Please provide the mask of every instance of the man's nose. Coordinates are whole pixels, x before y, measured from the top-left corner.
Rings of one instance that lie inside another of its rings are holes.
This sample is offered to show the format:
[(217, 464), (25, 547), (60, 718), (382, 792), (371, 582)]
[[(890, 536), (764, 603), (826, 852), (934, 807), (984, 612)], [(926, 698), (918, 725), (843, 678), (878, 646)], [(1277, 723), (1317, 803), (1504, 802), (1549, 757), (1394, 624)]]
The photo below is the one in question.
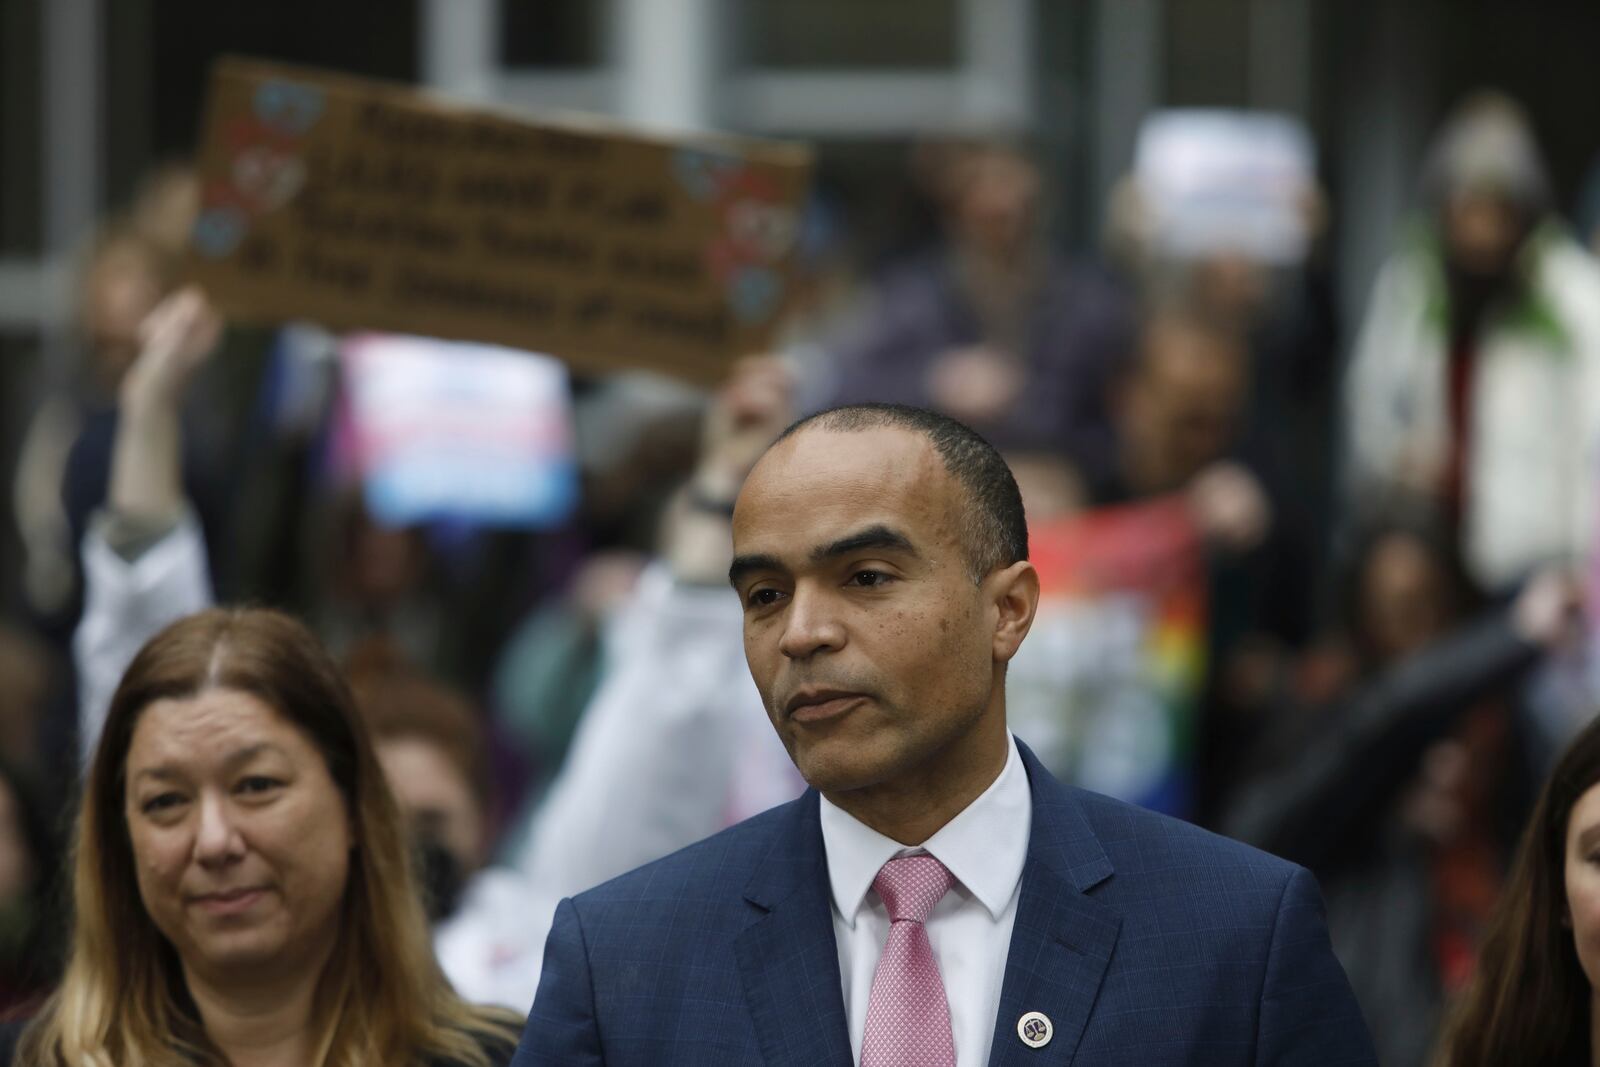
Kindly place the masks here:
[(804, 659), (820, 652), (840, 650), (846, 642), (845, 629), (838, 615), (838, 604), (822, 590), (802, 584), (794, 590), (784, 621), (784, 629), (779, 646), (781, 652), (790, 659)]
[(244, 842), (233, 811), (226, 798), (218, 794), (206, 793), (201, 796), (199, 803), (199, 821), (195, 842), (195, 858), (206, 866), (221, 865), (234, 861), (244, 854)]

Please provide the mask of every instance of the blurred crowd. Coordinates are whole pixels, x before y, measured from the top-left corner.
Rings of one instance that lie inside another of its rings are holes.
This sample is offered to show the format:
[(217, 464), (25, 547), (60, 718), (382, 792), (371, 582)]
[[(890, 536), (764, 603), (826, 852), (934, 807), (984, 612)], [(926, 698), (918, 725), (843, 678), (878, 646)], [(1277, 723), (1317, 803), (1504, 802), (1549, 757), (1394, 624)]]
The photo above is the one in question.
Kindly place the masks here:
[[(1583, 612), (1593, 604), (1600, 468), (1600, 263), (1553, 193), (1527, 119), (1510, 99), (1484, 94), (1463, 102), (1436, 133), (1414, 204), (1356, 322), (1341, 322), (1324, 236), (1340, 205), (1313, 188), (1303, 201), (1308, 250), (1290, 263), (1228, 249), (1179, 256), (1155, 240), (1135, 182), (1120, 189), (1097, 251), (1053, 247), (1048, 178), (1026, 143), (997, 137), (925, 144), (912, 163), (939, 225), (917, 253), (874, 272), (847, 272), (831, 247), (804, 247), (798, 300), (776, 351), (746, 358), (710, 395), (645, 373), (571, 383), (581, 503), (572, 518), (535, 532), (454, 519), (395, 528), (375, 517), (340, 448), (347, 403), (337, 340), (306, 324), (272, 329), (220, 322), (201, 293), (177, 288), (197, 191), (184, 167), (161, 170), (83, 252), (76, 309), (82, 373), (72, 390), (40, 399), (14, 479), (25, 603), (8, 605), (0, 637), (0, 1001), (23, 1007), (54, 987), (62, 946), (63, 820), (119, 679), (136, 649), (167, 622), (217, 602), (271, 604), (305, 619), (342, 665), (413, 837), (439, 962), (462, 997), (526, 1011), (537, 983), (544, 936), (558, 900), (795, 795), (804, 787), (769, 726), (743, 660), (739, 604), (726, 587), (732, 502), (747, 469), (790, 420), (838, 402), (889, 401), (932, 407), (970, 424), (1008, 456), (1036, 531), (1152, 505), (1183, 510), (1203, 584), (1196, 665), (1171, 752), (1183, 789), (1163, 794), (1170, 811), (1311, 867), (1324, 890), (1334, 942), (1387, 1064), (1425, 1063), (1450, 998), (1465, 987), (1540, 779), (1600, 699)], [(1115, 677), (1098, 728), (1064, 741), (1049, 702), (1012, 726), (1065, 777), (1104, 788), (1088, 768), (1148, 678)], [(1082, 676), (1061, 674), (1061, 707), (1082, 699)], [(1104, 760), (1147, 751), (1106, 743)]]

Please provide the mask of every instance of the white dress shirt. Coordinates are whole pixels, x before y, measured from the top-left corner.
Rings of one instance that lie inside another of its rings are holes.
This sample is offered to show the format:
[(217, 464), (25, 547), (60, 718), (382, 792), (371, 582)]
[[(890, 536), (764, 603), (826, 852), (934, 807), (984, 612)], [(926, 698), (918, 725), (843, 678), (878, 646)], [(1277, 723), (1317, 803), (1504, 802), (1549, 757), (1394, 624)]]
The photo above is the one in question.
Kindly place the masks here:
[(925, 925), (946, 991), (958, 1066), (988, 1063), (1031, 827), (1031, 792), (1014, 739), (1010, 739), (1007, 761), (998, 778), (975, 800), (918, 848), (909, 848), (869, 828), (827, 800), (821, 799), (820, 821), (828, 863), (835, 931), (853, 1060), (859, 1063), (873, 977), (890, 928), (887, 910), (871, 885), (882, 865), (893, 857), (925, 852), (934, 856), (954, 875), (957, 883), (934, 908)]

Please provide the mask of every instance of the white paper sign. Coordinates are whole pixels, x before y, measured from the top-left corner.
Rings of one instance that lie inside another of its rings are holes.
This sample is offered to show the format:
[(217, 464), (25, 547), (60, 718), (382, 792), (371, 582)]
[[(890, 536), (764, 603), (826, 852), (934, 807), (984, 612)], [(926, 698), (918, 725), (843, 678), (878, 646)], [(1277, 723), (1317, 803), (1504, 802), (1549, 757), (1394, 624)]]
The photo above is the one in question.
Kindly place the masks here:
[(1155, 247), (1164, 254), (1182, 258), (1235, 252), (1279, 266), (1303, 260), (1309, 243), (1306, 215), (1307, 198), (1315, 187), (1315, 151), (1310, 135), (1296, 119), (1271, 113), (1201, 109), (1157, 111), (1145, 119), (1140, 131), (1135, 158), (1135, 181), (1149, 217)]

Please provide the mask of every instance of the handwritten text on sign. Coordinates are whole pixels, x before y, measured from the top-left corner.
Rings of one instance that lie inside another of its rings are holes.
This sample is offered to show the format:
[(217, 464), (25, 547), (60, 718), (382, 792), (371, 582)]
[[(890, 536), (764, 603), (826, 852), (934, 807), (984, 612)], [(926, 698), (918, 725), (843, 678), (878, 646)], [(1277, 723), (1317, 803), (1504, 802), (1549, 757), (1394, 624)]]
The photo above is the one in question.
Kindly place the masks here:
[(529, 122), (381, 83), (227, 59), (214, 70), (202, 158), (202, 209), (193, 240), (193, 272), (225, 311), (246, 319), (307, 318), (337, 329), (370, 327), (551, 351), (582, 371), (646, 366), (701, 382), (716, 379), (735, 356), (764, 347), (786, 302), (787, 265), (795, 247), (810, 158), (802, 147), (743, 141), (671, 141), (592, 122)]

